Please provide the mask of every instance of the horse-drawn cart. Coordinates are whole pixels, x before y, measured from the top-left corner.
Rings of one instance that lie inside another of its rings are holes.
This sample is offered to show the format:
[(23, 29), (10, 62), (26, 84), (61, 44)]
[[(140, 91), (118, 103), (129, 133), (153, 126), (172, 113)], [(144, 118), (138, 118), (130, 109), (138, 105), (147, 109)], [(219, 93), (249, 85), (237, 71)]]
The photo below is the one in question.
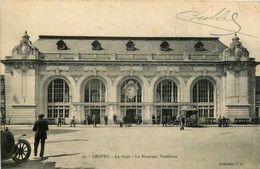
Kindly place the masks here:
[(198, 110), (196, 109), (183, 109), (185, 110), (181, 110), (181, 116), (185, 117), (186, 122), (186, 126), (189, 127), (196, 127), (200, 126), (198, 124)]

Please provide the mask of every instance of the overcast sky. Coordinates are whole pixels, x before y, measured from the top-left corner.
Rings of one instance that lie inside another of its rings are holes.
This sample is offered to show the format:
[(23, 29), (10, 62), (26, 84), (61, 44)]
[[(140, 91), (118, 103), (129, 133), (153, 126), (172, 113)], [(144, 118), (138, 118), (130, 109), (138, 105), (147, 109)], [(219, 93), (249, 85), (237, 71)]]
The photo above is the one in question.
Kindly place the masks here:
[[(51, 0), (43, 1), (39, 0), (35, 1), (31, 0), (2, 0), (1, 9), (1, 59), (11, 54), (13, 47), (18, 44), (26, 29), (32, 42), (36, 41), (39, 35), (58, 35), (91, 36), (118, 36), (181, 37), (185, 36), (200, 37), (206, 37), (219, 36), (221, 41), (228, 46), (231, 42), (234, 32), (238, 32), (240, 40), (250, 53), (250, 57), (255, 58), (260, 63), (260, 55), (258, 51), (260, 50), (260, 2), (220, 2), (216, 3), (208, 2), (180, 2), (152, 0), (153, 1), (120, 1), (116, 0), (112, 1), (96, 1), (87, 0), (67, 1), (63, 0), (59, 1)], [(260, 76), (260, 66), (257, 67), (257, 75)], [(1, 74), (3, 74), (4, 69), (1, 63)]]

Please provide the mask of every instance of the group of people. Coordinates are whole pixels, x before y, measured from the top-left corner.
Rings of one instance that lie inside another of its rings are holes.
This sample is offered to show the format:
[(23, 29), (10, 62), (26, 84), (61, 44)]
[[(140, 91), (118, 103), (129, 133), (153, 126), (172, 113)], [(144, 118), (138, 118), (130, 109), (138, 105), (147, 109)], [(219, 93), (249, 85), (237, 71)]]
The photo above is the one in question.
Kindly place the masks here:
[(228, 126), (228, 122), (226, 118), (225, 119), (224, 115), (222, 119), (221, 116), (219, 116), (218, 121), (218, 127), (223, 127), (221, 126), (226, 127)]

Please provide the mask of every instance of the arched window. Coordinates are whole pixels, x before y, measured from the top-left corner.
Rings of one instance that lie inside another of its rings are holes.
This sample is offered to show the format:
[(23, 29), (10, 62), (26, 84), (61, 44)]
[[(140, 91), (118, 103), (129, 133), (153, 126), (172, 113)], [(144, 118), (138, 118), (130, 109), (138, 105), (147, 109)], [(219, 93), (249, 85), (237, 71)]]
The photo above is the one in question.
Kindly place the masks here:
[(194, 87), (193, 88), (193, 102), (197, 103), (200, 102), (208, 103), (210, 102), (214, 102), (214, 96), (213, 98), (214, 92), (214, 87), (212, 83), (209, 80), (203, 79), (195, 83)]
[(60, 79), (55, 79), (49, 84), (48, 89), (48, 118), (56, 118), (60, 117), (64, 118), (69, 117), (69, 87), (67, 83), (64, 80)]
[(93, 79), (93, 80), (88, 81), (85, 86), (85, 102), (89, 102), (87, 103), (94, 102), (105, 102), (105, 97), (106, 89), (104, 84), (101, 80), (97, 79)]
[(121, 102), (127, 102), (138, 103), (142, 102), (142, 87), (139, 81), (138, 81), (134, 79), (127, 79), (129, 80), (125, 80), (121, 86)]
[(206, 79), (203, 79), (196, 82), (193, 87), (193, 102), (196, 103), (200, 103), (200, 105), (196, 106), (199, 110), (199, 117), (214, 117), (214, 88), (213, 83)]
[(157, 87), (156, 92), (156, 102), (173, 103), (177, 103), (178, 99), (177, 97), (178, 89), (176, 85), (173, 81), (169, 80), (164, 80), (160, 82)]

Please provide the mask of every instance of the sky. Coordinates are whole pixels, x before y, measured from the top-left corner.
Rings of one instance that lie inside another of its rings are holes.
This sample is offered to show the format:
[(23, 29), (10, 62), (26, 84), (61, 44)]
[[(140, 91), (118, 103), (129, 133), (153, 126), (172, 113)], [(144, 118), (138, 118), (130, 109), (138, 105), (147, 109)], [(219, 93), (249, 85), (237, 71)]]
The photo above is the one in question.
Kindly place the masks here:
[[(254, 58), (260, 63), (260, 55), (258, 51), (260, 50), (260, 2), (209, 2), (205, 1), (201, 2), (180, 2), (157, 0), (135, 0), (131, 1), (109, 0), (105, 1), (100, 0), (96, 1), (92, 0), (36, 0), (2, 0), (1, 4), (0, 45), (0, 51), (1, 59), (11, 55), (12, 48), (19, 43), (26, 29), (32, 42), (36, 41), (39, 35), (96, 36), (130, 36), (153, 37), (218, 37), (225, 45), (229, 46), (235, 33), (237, 34), (244, 47), (246, 47), (250, 53), (250, 57)], [(1, 63), (0, 73), (4, 74), (4, 67)], [(260, 76), (260, 65), (257, 68), (257, 75)]]

